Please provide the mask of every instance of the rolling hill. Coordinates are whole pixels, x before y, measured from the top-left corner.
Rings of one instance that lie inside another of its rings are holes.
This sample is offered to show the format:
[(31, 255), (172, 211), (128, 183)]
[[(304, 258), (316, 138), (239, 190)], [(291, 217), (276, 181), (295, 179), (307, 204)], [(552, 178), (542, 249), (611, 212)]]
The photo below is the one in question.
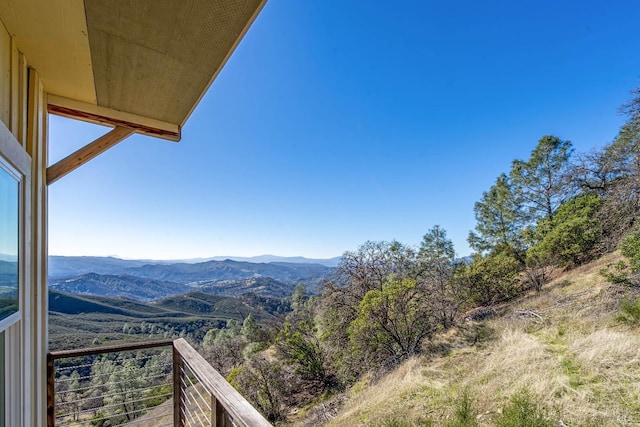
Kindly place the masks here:
[(152, 279), (170, 281), (185, 284), (191, 283), (196, 284), (203, 281), (246, 279), (256, 277), (268, 277), (283, 282), (297, 283), (302, 282), (315, 283), (324, 277), (334, 269), (317, 264), (277, 263), (254, 263), (225, 260), (223, 261), (211, 261), (193, 264), (184, 263), (163, 265), (152, 264), (126, 269), (125, 273), (136, 276)]
[(192, 290), (189, 286), (173, 282), (149, 279), (128, 275), (104, 275), (93, 273), (88, 273), (80, 276), (66, 279), (54, 279), (49, 282), (50, 289), (82, 295), (90, 295), (112, 297), (119, 297), (144, 301), (149, 301), (188, 292)]
[(215, 295), (238, 296), (250, 293), (262, 296), (274, 298), (284, 298), (289, 297), (292, 293), (295, 285), (284, 283), (269, 277), (253, 277), (246, 279), (228, 280), (204, 282), (200, 282), (197, 291)]
[(288, 305), (281, 300), (249, 295), (238, 298), (206, 294), (194, 292), (168, 298), (152, 303), (145, 303), (126, 299), (73, 294), (49, 290), (49, 304), (50, 350), (70, 349), (106, 343), (114, 343), (169, 338), (181, 335), (189, 335), (200, 341), (209, 329), (223, 327), (229, 318), (241, 322), (250, 314), (260, 321), (272, 319), (289, 310)]

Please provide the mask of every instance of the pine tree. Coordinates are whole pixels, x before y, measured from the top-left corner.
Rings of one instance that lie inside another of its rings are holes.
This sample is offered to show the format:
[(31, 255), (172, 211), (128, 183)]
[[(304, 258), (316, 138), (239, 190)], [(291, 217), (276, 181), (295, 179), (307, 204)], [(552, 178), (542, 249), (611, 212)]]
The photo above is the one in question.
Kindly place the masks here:
[(571, 142), (562, 140), (555, 136), (548, 135), (541, 138), (533, 151), (528, 161), (517, 160), (513, 162), (510, 175), (511, 181), (517, 192), (519, 192), (523, 202), (527, 207), (532, 220), (544, 217), (551, 219), (559, 205), (572, 195), (568, 193), (567, 178), (567, 172), (569, 165), (569, 160), (573, 150)]

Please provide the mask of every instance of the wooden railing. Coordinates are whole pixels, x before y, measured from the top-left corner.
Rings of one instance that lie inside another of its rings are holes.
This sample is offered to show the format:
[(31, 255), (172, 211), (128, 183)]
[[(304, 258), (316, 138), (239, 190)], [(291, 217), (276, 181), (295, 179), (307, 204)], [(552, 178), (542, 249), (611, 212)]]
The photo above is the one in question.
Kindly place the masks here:
[(48, 354), (47, 374), (48, 398), (47, 418), (49, 427), (69, 425), (116, 425), (146, 427), (170, 426), (181, 427), (201, 426), (214, 427), (236, 427), (271, 426), (269, 422), (252, 406), (183, 338), (172, 341), (168, 340), (136, 344), (52, 352)]

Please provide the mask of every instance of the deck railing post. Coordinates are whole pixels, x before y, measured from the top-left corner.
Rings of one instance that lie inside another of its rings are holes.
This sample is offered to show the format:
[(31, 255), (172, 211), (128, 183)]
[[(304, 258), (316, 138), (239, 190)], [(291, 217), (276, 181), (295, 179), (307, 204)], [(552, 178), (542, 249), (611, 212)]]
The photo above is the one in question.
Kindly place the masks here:
[(47, 427), (55, 427), (55, 364), (55, 360), (49, 355), (47, 355)]
[(173, 395), (174, 427), (182, 427), (182, 414), (181, 410), (182, 406), (181, 385), (181, 356), (175, 346), (172, 346), (173, 362)]
[(217, 427), (216, 405), (217, 400), (213, 394), (211, 392), (210, 397), (210, 402), (209, 402), (211, 410), (210, 413), (209, 422), (209, 426), (212, 427)]
[[(223, 405), (216, 399), (215, 409), (216, 417), (216, 427), (226, 427), (228, 424), (226, 411)], [(213, 408), (212, 406), (212, 410), (213, 412)]]

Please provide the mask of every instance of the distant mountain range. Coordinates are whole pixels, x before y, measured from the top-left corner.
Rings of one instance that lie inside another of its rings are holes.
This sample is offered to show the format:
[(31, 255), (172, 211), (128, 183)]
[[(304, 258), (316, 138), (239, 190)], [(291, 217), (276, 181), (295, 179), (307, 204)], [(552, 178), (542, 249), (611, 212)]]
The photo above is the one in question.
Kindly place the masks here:
[(191, 264), (184, 263), (164, 265), (158, 264), (150, 264), (140, 267), (136, 267), (125, 270), (124, 273), (151, 279), (171, 281), (186, 284), (198, 284), (204, 281), (245, 279), (257, 277), (267, 277), (284, 282), (293, 282), (314, 281), (325, 276), (332, 268), (316, 264), (278, 263), (254, 263), (226, 260), (222, 261), (209, 261), (201, 263)]
[(223, 261), (228, 260), (251, 263), (270, 263), (279, 262), (295, 264), (317, 264), (328, 267), (337, 267), (342, 257), (337, 257), (326, 259), (314, 259), (302, 257), (282, 257), (270, 255), (262, 255), (254, 257), (246, 257), (220, 256), (216, 257), (181, 260), (127, 260), (114, 257), (74, 256), (49, 256), (49, 277), (56, 278), (69, 277), (88, 273), (109, 274), (122, 274), (126, 269), (148, 265), (196, 264), (200, 264), (210, 261)]
[(203, 262), (186, 262), (172, 263), (168, 261), (126, 260), (110, 257), (73, 257), (51, 256), (49, 260), (49, 286), (53, 290), (83, 295), (92, 295), (104, 297), (117, 297), (146, 302), (197, 291), (212, 295), (229, 296), (237, 296), (251, 293), (262, 297), (283, 298), (290, 296), (297, 284), (304, 283), (310, 291), (314, 291), (322, 281), (335, 268), (316, 263), (302, 263), (303, 257), (289, 258), (266, 256), (253, 259), (286, 259), (293, 262), (253, 262), (229, 260), (211, 260)]
[(193, 263), (197, 263), (211, 261), (219, 261), (230, 260), (243, 262), (260, 263), (265, 263), (282, 262), (289, 263), (312, 264), (318, 264), (330, 267), (337, 267), (341, 261), (341, 257), (336, 257), (325, 259), (298, 257), (286, 257), (271, 255), (259, 255), (261, 256), (247, 257), (219, 256), (208, 258), (199, 258), (184, 260), (177, 260), (172, 262)]

